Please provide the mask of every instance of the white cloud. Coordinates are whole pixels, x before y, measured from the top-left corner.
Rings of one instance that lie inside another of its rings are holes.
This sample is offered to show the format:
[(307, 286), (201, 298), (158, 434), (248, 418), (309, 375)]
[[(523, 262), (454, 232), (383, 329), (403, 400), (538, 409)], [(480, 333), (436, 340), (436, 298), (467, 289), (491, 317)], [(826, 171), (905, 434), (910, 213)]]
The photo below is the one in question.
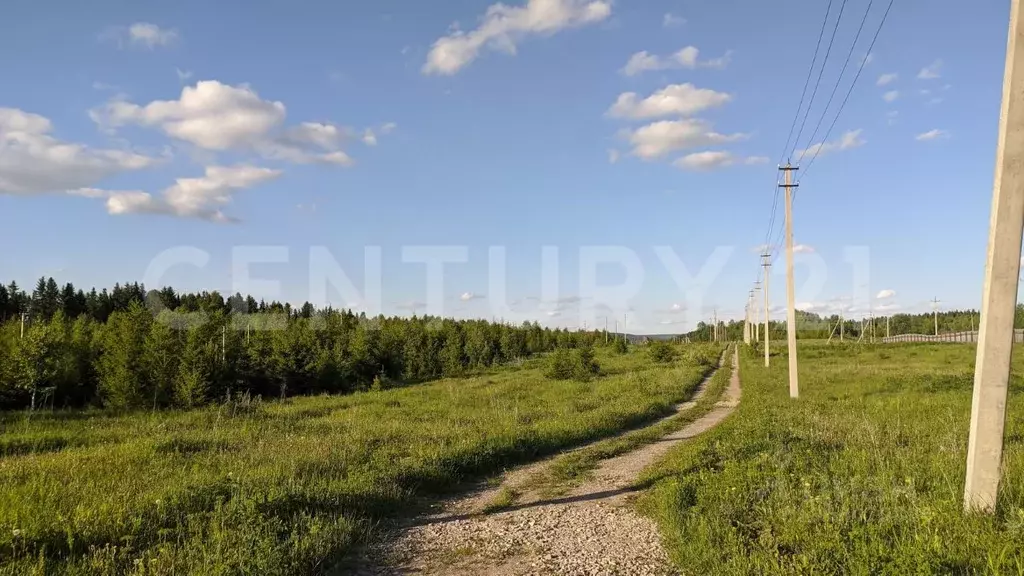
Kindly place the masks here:
[(815, 249), (811, 246), (804, 244), (797, 244), (793, 246), (793, 253), (814, 253)]
[(677, 303), (675, 303), (670, 306), (669, 311), (672, 312), (681, 312), (685, 310), (686, 308), (685, 306)]
[(90, 111), (90, 115), (100, 126), (113, 127), (131, 124), (158, 128), (169, 136), (211, 151), (252, 150), (268, 158), (300, 163), (322, 163), (349, 165), (353, 162), (348, 155), (338, 149), (341, 139), (352, 134), (350, 130), (330, 124), (308, 122), (282, 130), (287, 110), (282, 102), (264, 100), (247, 85), (231, 86), (213, 80), (197, 82), (195, 86), (185, 86), (177, 100), (158, 100), (142, 106), (121, 100), (110, 101), (102, 108)]
[(422, 68), (423, 74), (453, 75), (476, 59), (483, 49), (495, 50), (515, 55), (517, 42), (529, 35), (550, 35), (567, 28), (595, 23), (606, 19), (611, 13), (611, 2), (607, 0), (528, 0), (525, 6), (510, 6), (500, 3), (491, 5), (487, 10), (479, 26), (467, 33), (457, 29), (435, 41)]
[(877, 306), (873, 310), (880, 312), (892, 311), (901, 309), (901, 305), (894, 303), (888, 303)]
[(83, 145), (61, 141), (51, 135), (53, 127), (49, 119), (42, 116), (17, 109), (0, 107), (0, 193), (19, 194), (32, 194), (90, 187), (107, 177), (123, 172), (150, 167), (156, 163), (156, 159), (125, 150), (95, 149)]
[(105, 29), (99, 36), (101, 41), (117, 42), (118, 47), (123, 47), (126, 42), (133, 45), (141, 46), (152, 49), (158, 46), (165, 46), (173, 43), (180, 38), (176, 30), (161, 28), (157, 25), (145, 22), (136, 22), (127, 27), (115, 26)]
[(879, 76), (876, 83), (879, 86), (884, 86), (889, 84), (893, 82), (898, 79), (898, 73), (887, 73)]
[(686, 23), (688, 21), (686, 19), (680, 16), (670, 13), (666, 13), (663, 17), (662, 25), (666, 28), (678, 27)]
[(876, 295), (876, 299), (887, 299), (892, 297), (896, 295), (896, 291), (891, 289), (883, 289)]
[(176, 68), (175, 69), (176, 74), (179, 80), (183, 82), (187, 80), (193, 76), (193, 71), (183, 70)]
[(634, 92), (621, 93), (616, 101), (607, 112), (608, 116), (624, 118), (642, 119), (673, 115), (689, 116), (711, 108), (719, 107), (732, 100), (731, 94), (708, 89), (697, 88), (691, 83), (668, 85), (642, 100), (638, 100), (638, 94)]
[(483, 298), (485, 297), (482, 295), (474, 294), (473, 292), (466, 292), (460, 295), (460, 300), (466, 302), (464, 301), (469, 301)]
[(940, 58), (934, 61), (934, 62), (920, 70), (917, 76), (918, 79), (936, 79), (941, 77), (941, 70), (943, 66), (943, 62)]
[(175, 30), (169, 29), (162, 29), (158, 26), (154, 24), (142, 22), (138, 22), (129, 26), (128, 32), (130, 40), (134, 43), (141, 44), (151, 48), (157, 46), (167, 45), (173, 42), (178, 38), (178, 34)]
[(230, 202), (234, 192), (277, 178), (282, 171), (246, 165), (232, 166), (212, 166), (205, 168), (205, 176), (193, 178), (180, 178), (157, 197), (142, 191), (105, 191), (92, 189), (70, 191), (74, 194), (96, 197), (106, 196), (107, 212), (114, 215), (138, 213), (160, 214), (172, 216), (197, 218), (215, 222), (231, 222), (236, 220), (223, 214), (221, 208)]
[(866, 142), (861, 137), (862, 129), (858, 129), (845, 132), (838, 140), (831, 142), (824, 142), (818, 143), (796, 153), (799, 157), (819, 155), (825, 154), (831, 152), (851, 149), (862, 145)]
[(928, 141), (947, 138), (949, 137), (949, 133), (944, 130), (938, 129), (934, 129), (924, 133), (918, 134), (915, 138), (915, 140), (920, 141)]
[(612, 164), (616, 163), (620, 158), (620, 152), (614, 149), (610, 149), (607, 151), (608, 157), (608, 162)]
[(646, 125), (628, 133), (628, 139), (633, 146), (631, 154), (644, 159), (658, 158), (673, 151), (712, 145), (718, 145), (746, 139), (749, 135), (740, 133), (727, 135), (714, 132), (709, 122), (699, 119), (688, 118), (673, 121), (663, 120)]
[(704, 151), (687, 155), (674, 161), (673, 164), (678, 167), (690, 170), (711, 170), (741, 164), (753, 165), (754, 164), (764, 164), (770, 160), (766, 157), (757, 156), (745, 157), (739, 157), (727, 151)]
[(900, 94), (898, 90), (892, 90), (884, 93), (882, 97), (887, 102), (892, 102), (898, 99)]
[(664, 57), (653, 55), (644, 50), (633, 54), (621, 71), (628, 76), (636, 75), (646, 71), (673, 69), (686, 69), (705, 68), (724, 69), (730, 63), (732, 52), (728, 51), (722, 56), (706, 60), (699, 60), (699, 49), (693, 46), (687, 46), (670, 56)]
[(394, 131), (397, 127), (397, 123), (393, 122), (388, 122), (380, 126), (380, 133), (385, 135), (389, 134)]
[(363, 143), (369, 146), (377, 146), (377, 138), (375, 134), (372, 129), (365, 129), (362, 139)]

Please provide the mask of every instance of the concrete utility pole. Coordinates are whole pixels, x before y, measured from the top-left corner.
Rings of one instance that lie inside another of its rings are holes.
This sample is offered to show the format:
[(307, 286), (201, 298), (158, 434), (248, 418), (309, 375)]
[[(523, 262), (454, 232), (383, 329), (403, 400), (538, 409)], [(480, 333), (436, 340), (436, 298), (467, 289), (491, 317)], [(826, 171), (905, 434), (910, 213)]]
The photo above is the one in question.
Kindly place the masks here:
[(886, 316), (886, 338), (890, 338), (890, 316)]
[(844, 318), (842, 308), (839, 312), (840, 334), (840, 341), (843, 342), (844, 340), (844, 333), (845, 325)]
[(934, 323), (934, 335), (937, 337), (939, 334), (938, 328), (937, 317), (938, 305), (940, 301), (936, 297), (932, 300)]
[(719, 327), (717, 317), (717, 309), (714, 309), (713, 313), (714, 335), (714, 341), (717, 342), (719, 341)]
[(778, 169), (784, 172), (785, 180), (780, 186), (784, 188), (785, 194), (785, 214), (786, 252), (787, 262), (786, 266), (787, 282), (787, 336), (789, 367), (789, 391), (791, 399), (799, 397), (796, 335), (794, 269), (793, 260), (792, 204), (792, 191), (799, 185), (792, 182), (792, 173), (799, 169), (788, 164)]
[[(756, 296), (753, 298), (754, 304), (754, 312), (753, 316), (754, 326), (754, 342), (760, 342), (760, 325), (759, 318), (760, 316)], [(754, 290), (755, 294), (760, 291), (760, 281), (755, 281), (755, 286)]]
[(20, 338), (24, 338), (25, 325), (25, 321), (27, 314), (22, 312), (21, 317), (20, 334)]
[(751, 309), (753, 294), (753, 290), (751, 290), (748, 296), (748, 300), (745, 307), (744, 330), (743, 336), (745, 344), (750, 345), (752, 337)]
[(762, 265), (764, 269), (764, 312), (765, 334), (764, 362), (766, 368), (770, 366), (770, 358), (769, 354), (770, 344), (770, 329), (769, 306), (769, 282), (771, 262), (771, 255), (767, 252), (761, 255), (762, 259)]
[(999, 130), (987, 256), (973, 393), (964, 500), (965, 509), (995, 512), (1004, 437), (1005, 415), (1012, 347), (1015, 338), (1013, 326), (1019, 281), (1022, 235), (1024, 228), (1024, 71), (1024, 53), (1024, 22), (1020, 17), (1020, 0), (1011, 0), (1011, 6)]

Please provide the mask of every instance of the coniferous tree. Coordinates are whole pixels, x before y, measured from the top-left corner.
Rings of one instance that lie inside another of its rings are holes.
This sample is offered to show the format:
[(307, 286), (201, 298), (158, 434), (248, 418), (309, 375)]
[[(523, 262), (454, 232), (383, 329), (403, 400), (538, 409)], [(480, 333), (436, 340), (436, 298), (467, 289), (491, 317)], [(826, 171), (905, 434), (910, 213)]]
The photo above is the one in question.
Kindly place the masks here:
[(98, 359), (97, 368), (99, 389), (104, 405), (116, 408), (130, 408), (144, 406), (149, 396), (149, 382), (144, 380), (143, 358), (144, 344), (152, 323), (152, 317), (147, 309), (136, 301), (125, 310), (112, 313), (103, 330), (101, 353)]

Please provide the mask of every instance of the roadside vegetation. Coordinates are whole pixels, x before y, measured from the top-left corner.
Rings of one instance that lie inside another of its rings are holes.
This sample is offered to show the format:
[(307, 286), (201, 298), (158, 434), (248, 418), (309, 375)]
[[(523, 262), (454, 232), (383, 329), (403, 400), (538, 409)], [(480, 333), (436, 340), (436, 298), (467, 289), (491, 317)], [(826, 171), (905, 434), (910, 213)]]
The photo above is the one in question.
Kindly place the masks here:
[(686, 574), (1024, 574), (1024, 357), (1019, 350), (1014, 359), (1006, 433), (1005, 474), (997, 513), (992, 517), (963, 513), (962, 504), (975, 348), (965, 344), (864, 345), (808, 344), (800, 348), (800, 399), (789, 399), (785, 355), (774, 356), (769, 370), (754, 350), (740, 355), (743, 399), (737, 411), (720, 426), (677, 449), (639, 483), (653, 486), (640, 500), (640, 508), (657, 520), (673, 562)]
[[(688, 374), (695, 369), (701, 371), (703, 375), (700, 381), (687, 381), (686, 396), (690, 400), (701, 382), (706, 379), (704, 394), (677, 414), (647, 427), (629, 431), (557, 457), (547, 467), (516, 490), (501, 490), (488, 505), (485, 511), (492, 512), (513, 506), (524, 491), (535, 491), (544, 497), (554, 497), (562, 494), (586, 480), (601, 461), (615, 457), (656, 441), (666, 435), (681, 429), (708, 413), (720, 399), (729, 383), (732, 372), (730, 351), (722, 353), (722, 346), (704, 343), (686, 345), (683, 358), (674, 369), (681, 374)], [(708, 375), (718, 364), (703, 364), (703, 359), (717, 353), (721, 354), (721, 366), (714, 374)], [(678, 354), (675, 346), (668, 345), (674, 355)], [(649, 352), (653, 355), (658, 354), (653, 347)]]
[[(420, 496), (448, 491), (464, 480), (642, 425), (665, 415), (692, 390), (707, 369), (684, 364), (654, 365), (639, 346), (622, 355), (603, 347), (593, 351), (601, 372), (585, 382), (546, 378), (549, 360), (543, 356), (471, 377), (443, 379), (419, 385), (341, 395), (308, 396), (262, 402), (244, 394), (191, 410), (10, 412), (0, 416), (0, 574), (308, 574), (322, 572), (340, 560), (356, 544), (375, 537), (374, 526), (390, 515), (407, 513)], [(683, 357), (688, 345), (677, 345)]]

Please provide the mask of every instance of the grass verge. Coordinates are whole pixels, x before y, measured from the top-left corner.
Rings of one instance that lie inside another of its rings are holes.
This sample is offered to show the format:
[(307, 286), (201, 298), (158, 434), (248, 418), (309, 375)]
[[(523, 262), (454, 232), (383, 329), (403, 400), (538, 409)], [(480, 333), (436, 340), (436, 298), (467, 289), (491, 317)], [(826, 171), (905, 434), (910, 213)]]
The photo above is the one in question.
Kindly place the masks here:
[(974, 349), (971, 345), (926, 344), (918, 345), (800, 345), (800, 399), (788, 398), (785, 356), (777, 356), (768, 370), (760, 359), (741, 354), (744, 399), (736, 414), (710, 433), (676, 449), (644, 479), (654, 485), (639, 501), (640, 508), (658, 521), (669, 555), (685, 574), (1024, 574), (1024, 382), (1021, 378), (1024, 355), (1016, 354), (1011, 384), (1004, 456), (1005, 473), (997, 513), (990, 517), (961, 512), (971, 397)]
[[(704, 395), (691, 407), (672, 417), (644, 428), (633, 430), (557, 457), (537, 475), (526, 480), (523, 486), (511, 491), (511, 495), (502, 489), (485, 508), (484, 513), (499, 511), (515, 504), (518, 497), (527, 492), (537, 492), (543, 497), (553, 497), (561, 495), (586, 480), (601, 461), (626, 453), (653, 442), (666, 435), (681, 429), (711, 411), (729, 383), (732, 371), (731, 364), (731, 351), (726, 351), (721, 358), (721, 366), (709, 377)], [(688, 398), (696, 391), (697, 385), (689, 385)]]
[(193, 411), (127, 414), (77, 412), (27, 417), (15, 413), (0, 416), (0, 569), (0, 574), (320, 574), (343, 558), (353, 546), (374, 537), (380, 519), (407, 511), (420, 495), (445, 492), (469, 476), (479, 476), (652, 421), (668, 413), (686, 394), (685, 382), (695, 386), (705, 369), (678, 362), (669, 366), (653, 365), (642, 352), (620, 355), (600, 352), (603, 375), (589, 382), (551, 381), (543, 377), (543, 362), (471, 378), (443, 380), (424, 385), (338, 397), (308, 397), (268, 403), (244, 411), (212, 407)]

